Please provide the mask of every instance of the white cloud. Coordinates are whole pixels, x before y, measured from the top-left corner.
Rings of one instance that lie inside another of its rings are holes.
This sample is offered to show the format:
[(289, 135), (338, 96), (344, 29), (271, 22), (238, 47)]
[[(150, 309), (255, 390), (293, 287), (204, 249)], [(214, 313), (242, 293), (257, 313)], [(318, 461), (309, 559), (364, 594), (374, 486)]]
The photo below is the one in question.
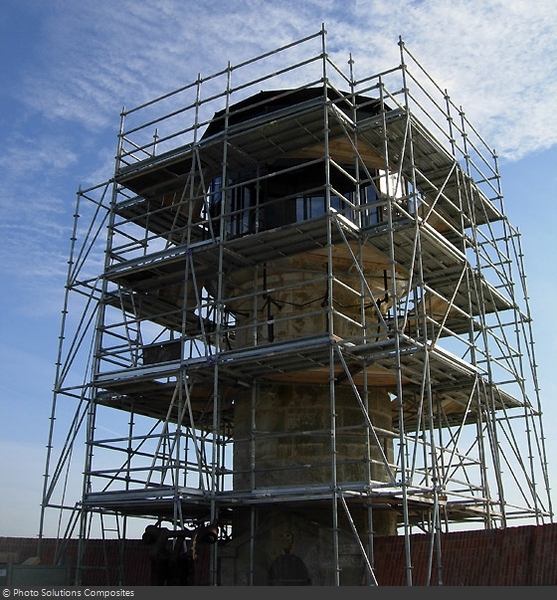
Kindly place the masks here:
[(126, 0), (117, 3), (103, 1), (81, 4), (60, 0), (47, 19), (45, 57), (39, 68), (27, 73), (24, 86), (25, 100), (51, 118), (74, 120), (93, 128), (114, 126), (122, 104), (135, 104), (193, 80), (199, 72), (206, 75), (253, 56), (317, 31), (325, 20), (330, 51), (344, 61), (353, 52), (358, 73), (378, 71), (398, 59), (397, 37), (401, 34), (413, 53), (463, 107), (484, 134), (492, 138), (501, 154), (516, 157), (557, 143), (557, 126), (551, 115), (557, 84), (553, 66), (557, 52), (557, 4), (552, 0), (538, 0), (535, 4), (522, 0), (426, 0), (400, 0), (388, 4), (381, 0), (311, 2), (238, 0), (227, 3), (161, 0), (138, 3)]
[(554, 33), (557, 25), (557, 4), (551, 0), (541, 0), (535, 4), (521, 0), (490, 0), (483, 2), (472, 0), (431, 0), (424, 2), (401, 1), (389, 6), (389, 15), (380, 17), (381, 1), (359, 2), (358, 16), (364, 30), (379, 24), (381, 33), (378, 38), (371, 36), (371, 49), (358, 38), (358, 54), (373, 64), (373, 56), (384, 57), (389, 51), (387, 41), (401, 35), (410, 50), (443, 88), (447, 89), (455, 102), (463, 106), (467, 115), (502, 156), (517, 158), (538, 149), (547, 148), (557, 143), (557, 126), (553, 117), (557, 80), (553, 66), (557, 55), (557, 37)]
[(111, 177), (119, 114), (123, 104), (133, 105), (193, 81), (200, 72), (203, 77), (225, 68), (229, 60), (233, 65), (318, 31), (323, 21), (328, 31), (327, 50), (343, 69), (350, 53), (354, 56), (356, 78), (399, 64), (398, 36), (402, 36), (411, 51), (463, 109), (498, 155), (513, 159), (557, 144), (557, 122), (554, 118), (554, 99), (557, 95), (557, 79), (553, 65), (557, 56), (557, 4), (552, 0), (538, 0), (534, 5), (524, 0), (424, 0), (400, 0), (386, 4), (383, 0), (274, 1), (234, 0), (228, 3), (167, 0), (121, 0), (117, 5), (107, 0), (77, 4), (70, 0), (56, 0), (43, 16), (42, 28), (35, 38), (37, 62), (25, 65), (13, 88), (27, 108), (39, 113), (25, 112), (8, 136), (0, 162), (4, 175), (0, 198), (3, 271), (19, 277), (61, 277), (69, 235), (71, 205), (78, 184), (93, 185)]
[(24, 178), (26, 174), (32, 174), (40, 170), (48, 171), (52, 169), (56, 171), (70, 167), (76, 162), (77, 158), (75, 151), (71, 149), (68, 140), (61, 136), (41, 135), (37, 136), (28, 134), (19, 135), (7, 140), (0, 158), (0, 167), (4, 168), (11, 178), (18, 179)]
[[(90, 186), (111, 177), (120, 110), (191, 82), (200, 73), (205, 76), (263, 53), (318, 31), (324, 21), (327, 31), (327, 50), (343, 69), (350, 53), (354, 55), (357, 78), (399, 64), (398, 38), (401, 34), (412, 53), (451, 95), (500, 155), (513, 159), (557, 144), (557, 121), (554, 117), (557, 92), (557, 3), (553, 0), (310, 0), (231, 0), (226, 3), (216, 0), (97, 0), (93, 2), (20, 0), (17, 4), (32, 12), (38, 27), (25, 42), (35, 47), (24, 57), (36, 62), (17, 63), (15, 78), (4, 85), (3, 95), (20, 101), (18, 119), (10, 123), (3, 115), (4, 141), (0, 163), (2, 185), (0, 191), (0, 260), (6, 321), (24, 316), (17, 327), (17, 343), (27, 343), (23, 327), (32, 332), (33, 345), (49, 338), (44, 327), (57, 328), (65, 279), (75, 191), (80, 182)], [(3, 497), (18, 499), (17, 505), (7, 501), (0, 529), (3, 534), (34, 535), (35, 522), (23, 526), (18, 508), (36, 516), (39, 499), (35, 488), (42, 475), (44, 451), (21, 444), (0, 448), (0, 456), (10, 452), (20, 457), (14, 469), (6, 462), (0, 475)], [(37, 374), (37, 356), (15, 355), (13, 341), (6, 350), (13, 360), (3, 363), (18, 386), (25, 379), (13, 365)], [(38, 393), (24, 390), (19, 397), (36, 401)], [(29, 436), (27, 415), (16, 423)], [(549, 350), (541, 357), (549, 363), (553, 354)], [(16, 384), (2, 396), (12, 398)], [(22, 464), (34, 465), (26, 472)]]

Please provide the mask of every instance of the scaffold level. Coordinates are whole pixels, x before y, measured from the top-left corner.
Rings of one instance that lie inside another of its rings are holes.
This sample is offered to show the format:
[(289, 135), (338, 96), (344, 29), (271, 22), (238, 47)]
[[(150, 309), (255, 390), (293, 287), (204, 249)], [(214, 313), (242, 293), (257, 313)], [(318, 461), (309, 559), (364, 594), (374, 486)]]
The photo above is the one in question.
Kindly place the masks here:
[[(407, 583), (412, 584), (410, 532), (431, 534), (430, 572), (441, 582), (441, 533), (459, 527), (506, 527), (511, 523), (552, 521), (541, 411), (520, 237), (505, 215), (496, 156), (445, 91), (438, 87), (400, 40), (401, 64), (385, 72), (356, 78), (352, 59), (347, 72), (330, 60), (324, 29), (313, 35), (195, 82), (122, 114), (115, 171), (110, 181), (78, 192), (49, 438), (40, 537), (51, 508), (59, 514), (60, 539), (78, 535), (83, 546), (95, 535), (110, 536), (105, 520), (110, 516), (123, 543), (137, 520), (167, 526), (191, 558), (197, 532), (213, 523), (218, 530), (205, 585), (374, 585), (373, 538), (378, 535), (406, 535)], [(84, 439), (82, 492), (71, 502), (67, 490), (72, 459)], [(65, 428), (59, 423), (69, 403), (76, 412)], [(88, 565), (78, 565), (82, 581)]]

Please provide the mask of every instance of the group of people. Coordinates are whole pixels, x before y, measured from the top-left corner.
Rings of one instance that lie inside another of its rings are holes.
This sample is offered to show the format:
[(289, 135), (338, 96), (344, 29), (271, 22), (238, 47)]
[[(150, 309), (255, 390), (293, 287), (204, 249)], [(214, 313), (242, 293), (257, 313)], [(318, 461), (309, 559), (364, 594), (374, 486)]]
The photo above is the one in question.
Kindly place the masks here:
[(209, 526), (201, 526), (194, 530), (182, 529), (173, 531), (159, 524), (153, 525), (147, 525), (142, 537), (144, 543), (150, 546), (151, 574), (151, 586), (177, 586), (196, 585), (196, 574), (199, 570), (196, 566), (199, 557), (199, 553), (206, 554), (206, 545), (215, 543), (218, 538), (218, 531), (216, 523)]

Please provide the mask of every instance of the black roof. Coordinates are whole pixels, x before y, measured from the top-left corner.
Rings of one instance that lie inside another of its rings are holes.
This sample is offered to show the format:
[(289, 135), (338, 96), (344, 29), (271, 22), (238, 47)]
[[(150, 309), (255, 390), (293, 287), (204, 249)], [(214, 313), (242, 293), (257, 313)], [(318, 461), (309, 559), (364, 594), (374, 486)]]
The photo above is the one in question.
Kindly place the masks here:
[[(324, 99), (324, 87), (318, 87), (272, 90), (262, 91), (231, 105), (228, 109), (228, 126), (246, 121), (312, 100)], [(358, 114), (362, 114), (367, 117), (379, 114), (380, 104), (379, 100), (359, 95), (354, 96), (347, 92), (338, 92), (331, 88), (327, 88), (327, 99), (332, 101), (340, 108), (350, 116), (352, 116), (353, 105), (354, 101), (358, 107)], [(205, 138), (221, 132), (224, 128), (224, 118), (227, 111), (223, 109), (215, 113), (214, 117), (204, 133)]]

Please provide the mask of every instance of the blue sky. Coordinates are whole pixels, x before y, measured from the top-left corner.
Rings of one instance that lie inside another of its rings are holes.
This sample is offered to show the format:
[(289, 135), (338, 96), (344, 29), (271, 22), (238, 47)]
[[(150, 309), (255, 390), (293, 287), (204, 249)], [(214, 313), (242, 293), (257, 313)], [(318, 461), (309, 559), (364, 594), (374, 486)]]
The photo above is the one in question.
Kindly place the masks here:
[(0, 412), (0, 535), (37, 535), (47, 435), (70, 236), (76, 189), (105, 181), (111, 176), (120, 111), (194, 80), (198, 74), (209, 74), (318, 31), (324, 21), (328, 32), (328, 50), (340, 65), (352, 52), (358, 73), (375, 73), (398, 63), (398, 39), (400, 34), (414, 55), (465, 110), (469, 119), (499, 154), (507, 214), (522, 233), (535, 336), (551, 479), (557, 482), (557, 441), (551, 433), (557, 417), (557, 321), (555, 310), (557, 295), (557, 212), (553, 201), (557, 180), (557, 3), (553, 0), (305, 0), (234, 0), (224, 3), (213, 0), (91, 0), (4, 0), (0, 17), (0, 125), (3, 139), (0, 155)]

